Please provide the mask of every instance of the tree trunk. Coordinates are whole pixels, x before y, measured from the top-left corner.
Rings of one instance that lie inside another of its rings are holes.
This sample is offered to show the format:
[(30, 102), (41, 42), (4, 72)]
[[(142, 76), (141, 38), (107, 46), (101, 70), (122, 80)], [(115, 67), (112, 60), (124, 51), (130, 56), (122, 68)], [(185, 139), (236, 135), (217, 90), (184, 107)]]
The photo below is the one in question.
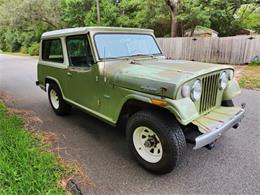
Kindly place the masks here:
[(190, 37), (193, 37), (196, 27), (197, 26), (193, 27), (192, 26)]
[(172, 37), (176, 37), (178, 34), (178, 30), (177, 15), (178, 0), (166, 0), (166, 4), (169, 6), (171, 13), (171, 35)]
[(177, 10), (175, 10), (175, 11), (171, 13), (171, 18), (172, 16), (171, 23), (171, 37), (177, 37), (177, 33), (178, 29), (176, 28), (178, 28), (177, 17), (176, 19), (177, 15)]
[(97, 16), (97, 23), (100, 24), (100, 7), (99, 0), (96, 0), (96, 4)]

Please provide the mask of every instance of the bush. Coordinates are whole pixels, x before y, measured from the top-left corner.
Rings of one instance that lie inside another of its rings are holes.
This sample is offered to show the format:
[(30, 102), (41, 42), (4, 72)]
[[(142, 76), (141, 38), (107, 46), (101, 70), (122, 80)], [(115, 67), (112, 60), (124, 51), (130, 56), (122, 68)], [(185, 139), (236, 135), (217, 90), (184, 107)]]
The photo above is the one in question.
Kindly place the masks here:
[(19, 36), (14, 32), (16, 31), (8, 30), (4, 33), (4, 41), (6, 46), (5, 46), (6, 48), (2, 50), (12, 52), (16, 52), (20, 50), (21, 44), (19, 41), (17, 36)]
[(40, 55), (39, 54), (40, 44), (36, 42), (35, 42), (30, 46), (32, 47), (29, 47), (28, 51), (29, 55), (34, 56)]
[(253, 66), (260, 66), (260, 61), (253, 61), (248, 65)]
[(260, 56), (256, 55), (252, 60), (249, 65), (252, 66), (260, 66)]
[(20, 49), (20, 52), (24, 54), (27, 54), (28, 52), (28, 48), (24, 46), (23, 45)]
[(0, 49), (1, 51), (5, 51), (6, 49), (5, 33), (5, 31), (1, 30), (0, 30)]

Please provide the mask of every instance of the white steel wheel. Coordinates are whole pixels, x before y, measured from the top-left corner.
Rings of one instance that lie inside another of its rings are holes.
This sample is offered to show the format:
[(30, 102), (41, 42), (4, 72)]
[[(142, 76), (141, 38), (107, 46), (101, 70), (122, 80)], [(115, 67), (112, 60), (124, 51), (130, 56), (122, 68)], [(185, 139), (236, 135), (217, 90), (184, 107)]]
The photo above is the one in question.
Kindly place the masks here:
[(51, 89), (50, 92), (50, 98), (52, 106), (56, 109), (60, 108), (59, 107), (59, 103), (60, 105), (59, 100), (59, 98), (57, 92), (53, 89)]
[(150, 171), (157, 174), (162, 174), (170, 172), (180, 161), (182, 155), (186, 146), (186, 142), (185, 137), (177, 121), (169, 114), (162, 111), (154, 110), (141, 110), (132, 115), (128, 120), (126, 128), (126, 137), (128, 144), (129, 148), (141, 166)]
[(163, 155), (163, 150), (161, 142), (159, 138), (155, 132), (151, 129), (147, 127), (143, 126), (140, 126), (135, 129), (133, 135), (133, 143), (136, 150), (141, 157), (145, 160), (150, 163), (156, 163), (160, 161)]

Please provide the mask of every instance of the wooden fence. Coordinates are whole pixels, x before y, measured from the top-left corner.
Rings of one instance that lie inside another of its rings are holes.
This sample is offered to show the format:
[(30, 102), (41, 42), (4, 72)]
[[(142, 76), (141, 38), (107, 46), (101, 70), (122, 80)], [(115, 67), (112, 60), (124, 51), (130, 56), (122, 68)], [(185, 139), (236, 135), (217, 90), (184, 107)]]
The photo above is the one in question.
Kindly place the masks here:
[(168, 58), (173, 59), (192, 60), (197, 61), (217, 63), (232, 64), (243, 64), (250, 63), (254, 59), (260, 58), (260, 34), (255, 36), (242, 36), (224, 37), (220, 38), (216, 37), (200, 38), (185, 37), (169, 38), (157, 38), (158, 42), (164, 54)]

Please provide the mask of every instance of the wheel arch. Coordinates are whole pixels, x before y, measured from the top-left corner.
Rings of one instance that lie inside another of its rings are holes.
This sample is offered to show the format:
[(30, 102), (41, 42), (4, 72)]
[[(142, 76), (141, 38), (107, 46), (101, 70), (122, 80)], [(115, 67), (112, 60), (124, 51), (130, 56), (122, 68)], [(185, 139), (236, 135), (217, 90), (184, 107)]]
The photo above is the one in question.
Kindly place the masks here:
[[(127, 96), (123, 99), (119, 105), (119, 110), (116, 114), (115, 118), (116, 124), (122, 115), (123, 116), (129, 109), (131, 114), (144, 108), (147, 109), (155, 109), (159, 111), (163, 112), (172, 116), (182, 125), (186, 125), (190, 123), (194, 120), (199, 117), (199, 113), (198, 113), (194, 104), (190, 98), (184, 98), (176, 100), (165, 98), (158, 97), (154, 96), (145, 96), (138, 94), (132, 94)], [(163, 106), (153, 104), (152, 100), (158, 100), (167, 103), (167, 105)], [(127, 106), (130, 105), (132, 106)]]
[(117, 117), (116, 123), (117, 125), (122, 123), (122, 119), (124, 124), (125, 123), (126, 123), (127, 118), (131, 116), (137, 112), (143, 110), (155, 110), (162, 113), (163, 114), (171, 115), (172, 117), (176, 118), (174, 114), (168, 109), (164, 107), (158, 106), (151, 103), (151, 99), (150, 98), (133, 96), (126, 98), (124, 102), (122, 104), (121, 109), (118, 114)]
[(47, 76), (45, 79), (45, 87), (47, 90), (47, 84), (49, 84), (53, 83), (57, 84), (60, 90), (63, 97), (64, 99), (64, 94), (61, 86), (58, 80), (55, 78)]

